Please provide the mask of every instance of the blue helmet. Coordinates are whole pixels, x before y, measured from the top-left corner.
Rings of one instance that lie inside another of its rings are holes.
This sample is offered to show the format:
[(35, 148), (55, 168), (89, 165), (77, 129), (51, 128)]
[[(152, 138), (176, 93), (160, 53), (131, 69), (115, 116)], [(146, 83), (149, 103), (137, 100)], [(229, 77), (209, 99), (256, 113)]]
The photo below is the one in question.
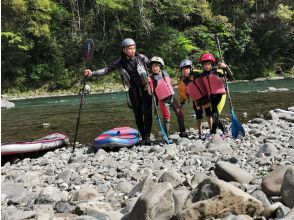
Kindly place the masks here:
[(193, 68), (193, 64), (191, 60), (185, 59), (181, 61), (180, 66), (181, 70), (183, 67), (190, 66), (192, 68)]
[(122, 47), (127, 47), (131, 45), (135, 45), (136, 44), (134, 40), (130, 38), (127, 38), (123, 40), (122, 43)]

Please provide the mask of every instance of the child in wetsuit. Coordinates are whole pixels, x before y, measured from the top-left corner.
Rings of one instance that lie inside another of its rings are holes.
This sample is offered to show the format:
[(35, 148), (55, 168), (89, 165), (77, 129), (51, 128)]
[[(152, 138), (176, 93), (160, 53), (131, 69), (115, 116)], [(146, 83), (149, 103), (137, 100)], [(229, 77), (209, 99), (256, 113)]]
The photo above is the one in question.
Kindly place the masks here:
[(179, 107), (178, 103), (174, 96), (174, 91), (172, 85), (171, 79), (167, 72), (163, 70), (164, 62), (162, 58), (154, 56), (150, 60), (149, 65), (151, 68), (152, 74), (148, 79), (150, 86), (148, 89), (149, 94), (155, 94), (160, 106), (164, 120), (164, 127), (167, 134), (169, 137), (170, 129), (170, 105), (177, 116), (179, 128), (180, 133), (180, 137), (188, 137), (188, 136), (185, 130), (184, 117), (183, 113)]
[(212, 127), (212, 114), (210, 100), (203, 83), (201, 74), (193, 72), (193, 65), (191, 60), (184, 59), (180, 64), (181, 74), (182, 72), (181, 78), (179, 82), (178, 88), (181, 101), (181, 107), (183, 106), (188, 98), (192, 99), (193, 103), (193, 108), (195, 112), (196, 116), (196, 126), (198, 133), (200, 139), (205, 139), (206, 137), (203, 132), (202, 124), (203, 114), (204, 109), (208, 123), (210, 131)]
[(227, 137), (227, 130), (223, 123), (219, 117), (222, 111), (225, 104), (226, 96), (226, 89), (223, 81), (224, 73), (222, 69), (228, 66), (224, 63), (219, 63), (217, 67), (216, 58), (212, 54), (206, 53), (201, 56), (200, 61), (202, 65), (203, 69), (203, 80), (207, 91), (210, 98), (212, 109), (212, 118), (213, 120), (211, 132), (212, 134), (216, 134), (217, 127), (219, 127), (223, 133), (223, 137)]

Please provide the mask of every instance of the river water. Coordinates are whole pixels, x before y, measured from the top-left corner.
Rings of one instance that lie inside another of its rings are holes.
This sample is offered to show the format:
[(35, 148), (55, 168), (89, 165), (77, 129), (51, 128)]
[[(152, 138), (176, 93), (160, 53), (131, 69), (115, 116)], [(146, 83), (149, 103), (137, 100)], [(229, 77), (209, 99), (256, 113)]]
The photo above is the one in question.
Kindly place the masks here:
[[(63, 96), (61, 97), (39, 98), (13, 101), (16, 105), (15, 109), (1, 110), (1, 142), (5, 142), (31, 140), (36, 139), (55, 132), (62, 132), (68, 134), (73, 142), (80, 101), (80, 96)], [(272, 109), (279, 108), (286, 109), (290, 106), (294, 106), (294, 79), (284, 79), (282, 80), (272, 80), (252, 82), (246, 82), (232, 83), (229, 85), (235, 113), (241, 122), (245, 122)], [(92, 143), (96, 137), (104, 131), (114, 127), (125, 126), (136, 127), (132, 110), (127, 107), (126, 102), (126, 96), (125, 92), (89, 95), (85, 97), (80, 118), (80, 123), (77, 141), (84, 144)], [(195, 127), (195, 121), (194, 114), (191, 103), (184, 104), (185, 119), (186, 127)], [(268, 89), (268, 87), (283, 88), (288, 88), (290, 91), (276, 92), (259, 92)], [(222, 114), (222, 118), (230, 118), (229, 104), (228, 101)], [(175, 116), (172, 112), (172, 118), (171, 131), (177, 131), (177, 126)], [(157, 136), (159, 130), (156, 121), (154, 120), (152, 131)], [(42, 123), (50, 123), (50, 128), (44, 128)], [(245, 119), (243, 112), (248, 113)]]

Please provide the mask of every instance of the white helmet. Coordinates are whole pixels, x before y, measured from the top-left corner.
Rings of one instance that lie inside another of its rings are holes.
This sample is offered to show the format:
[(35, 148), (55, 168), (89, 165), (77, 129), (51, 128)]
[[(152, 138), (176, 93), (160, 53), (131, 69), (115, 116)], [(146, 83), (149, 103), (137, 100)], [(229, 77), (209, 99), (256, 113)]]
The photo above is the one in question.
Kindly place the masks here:
[(122, 43), (122, 47), (127, 47), (131, 45), (136, 45), (136, 44), (134, 40), (130, 38), (127, 38), (123, 40)]
[(152, 63), (156, 62), (157, 63), (161, 64), (163, 68), (164, 64), (164, 62), (162, 58), (157, 56), (155, 56), (151, 58), (149, 62), (149, 63), (151, 67)]

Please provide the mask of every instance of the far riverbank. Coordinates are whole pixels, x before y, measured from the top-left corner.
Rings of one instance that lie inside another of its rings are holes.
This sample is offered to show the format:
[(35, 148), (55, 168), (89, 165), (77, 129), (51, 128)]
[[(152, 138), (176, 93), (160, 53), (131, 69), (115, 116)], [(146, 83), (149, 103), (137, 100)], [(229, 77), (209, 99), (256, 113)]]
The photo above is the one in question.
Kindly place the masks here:
[[(21, 93), (1, 93), (1, 98), (3, 99), (12, 101), (13, 100), (32, 99), (34, 98), (53, 97), (65, 96), (76, 95), (79, 93), (80, 88), (77, 87), (69, 90), (58, 90), (51, 92), (49, 92), (43, 88), (41, 89), (33, 90)], [(91, 82), (87, 83), (91, 86), (91, 94), (109, 93), (125, 91), (125, 89), (122, 84), (123, 83), (104, 83), (100, 85), (94, 85), (96, 84)], [(237, 80), (233, 82), (228, 82), (230, 83), (243, 82), (256, 82), (270, 80), (274, 80), (289, 79), (287, 78), (293, 79), (294, 75), (290, 75), (288, 76), (283, 76), (267, 78), (257, 78), (253, 80)]]

